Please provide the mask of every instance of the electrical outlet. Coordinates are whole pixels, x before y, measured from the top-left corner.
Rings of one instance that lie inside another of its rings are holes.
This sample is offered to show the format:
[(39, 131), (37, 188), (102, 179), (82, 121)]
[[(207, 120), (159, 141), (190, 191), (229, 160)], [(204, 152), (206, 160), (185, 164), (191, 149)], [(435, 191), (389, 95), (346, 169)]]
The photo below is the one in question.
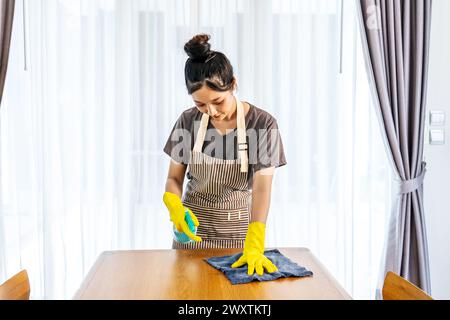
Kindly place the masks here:
[(430, 145), (444, 145), (445, 143), (445, 133), (444, 129), (430, 129), (429, 134), (429, 139)]
[(430, 122), (429, 120), (430, 126), (444, 126), (445, 124), (445, 113), (444, 111), (440, 111), (436, 110), (434, 111), (430, 111)]

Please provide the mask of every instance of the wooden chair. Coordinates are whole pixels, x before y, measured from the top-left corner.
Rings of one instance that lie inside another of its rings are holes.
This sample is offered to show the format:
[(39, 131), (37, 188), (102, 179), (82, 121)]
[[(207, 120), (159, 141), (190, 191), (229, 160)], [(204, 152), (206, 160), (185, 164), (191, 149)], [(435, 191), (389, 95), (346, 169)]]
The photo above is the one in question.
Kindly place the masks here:
[(28, 275), (26, 270), (23, 270), (8, 280), (0, 286), (0, 300), (29, 300), (30, 292), (30, 287)]
[(434, 300), (429, 295), (413, 284), (400, 276), (394, 273), (389, 271), (386, 275), (382, 291), (383, 296), (383, 300)]

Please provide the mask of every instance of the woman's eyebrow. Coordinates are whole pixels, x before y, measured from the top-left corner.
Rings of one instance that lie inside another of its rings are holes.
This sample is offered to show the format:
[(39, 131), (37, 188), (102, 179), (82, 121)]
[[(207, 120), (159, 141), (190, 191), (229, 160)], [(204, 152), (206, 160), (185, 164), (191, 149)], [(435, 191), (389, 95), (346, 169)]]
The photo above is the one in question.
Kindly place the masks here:
[[(213, 98), (212, 102), (216, 102), (218, 100), (222, 98), (223, 97), (218, 97), (214, 99)], [(193, 100), (197, 103), (204, 103), (196, 100)]]

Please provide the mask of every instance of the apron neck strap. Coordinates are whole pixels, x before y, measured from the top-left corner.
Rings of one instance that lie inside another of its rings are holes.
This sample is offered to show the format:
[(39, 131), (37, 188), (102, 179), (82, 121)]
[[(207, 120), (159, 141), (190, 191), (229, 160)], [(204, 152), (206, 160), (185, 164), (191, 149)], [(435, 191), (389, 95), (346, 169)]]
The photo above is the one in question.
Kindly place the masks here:
[(248, 172), (248, 159), (247, 150), (248, 148), (246, 136), (245, 115), (245, 111), (242, 103), (236, 96), (237, 108), (237, 126), (238, 150), (238, 154), (240, 161), (241, 167), (240, 172)]
[(208, 114), (204, 113), (203, 114), (201, 120), (199, 129), (197, 133), (197, 137), (195, 143), (193, 151), (200, 152), (202, 152), (201, 151), (204, 141), (207, 129), (209, 118)]

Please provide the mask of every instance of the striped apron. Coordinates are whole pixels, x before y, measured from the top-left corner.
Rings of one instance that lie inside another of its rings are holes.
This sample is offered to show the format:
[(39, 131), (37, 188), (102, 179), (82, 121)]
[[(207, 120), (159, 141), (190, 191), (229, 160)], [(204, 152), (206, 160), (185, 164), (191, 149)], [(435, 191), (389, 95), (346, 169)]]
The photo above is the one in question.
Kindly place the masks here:
[(202, 238), (201, 242), (180, 243), (175, 238), (172, 245), (172, 249), (196, 249), (219, 248), (243, 248), (250, 217), (251, 191), (247, 189), (248, 160), (244, 108), (241, 102), (236, 98), (237, 110), (238, 160), (226, 160), (209, 156), (201, 152), (205, 137), (209, 119), (208, 114), (203, 114), (194, 147), (191, 153), (187, 173), (188, 182), (182, 202), (184, 206), (190, 208), (199, 220), (199, 226), (196, 234)]

